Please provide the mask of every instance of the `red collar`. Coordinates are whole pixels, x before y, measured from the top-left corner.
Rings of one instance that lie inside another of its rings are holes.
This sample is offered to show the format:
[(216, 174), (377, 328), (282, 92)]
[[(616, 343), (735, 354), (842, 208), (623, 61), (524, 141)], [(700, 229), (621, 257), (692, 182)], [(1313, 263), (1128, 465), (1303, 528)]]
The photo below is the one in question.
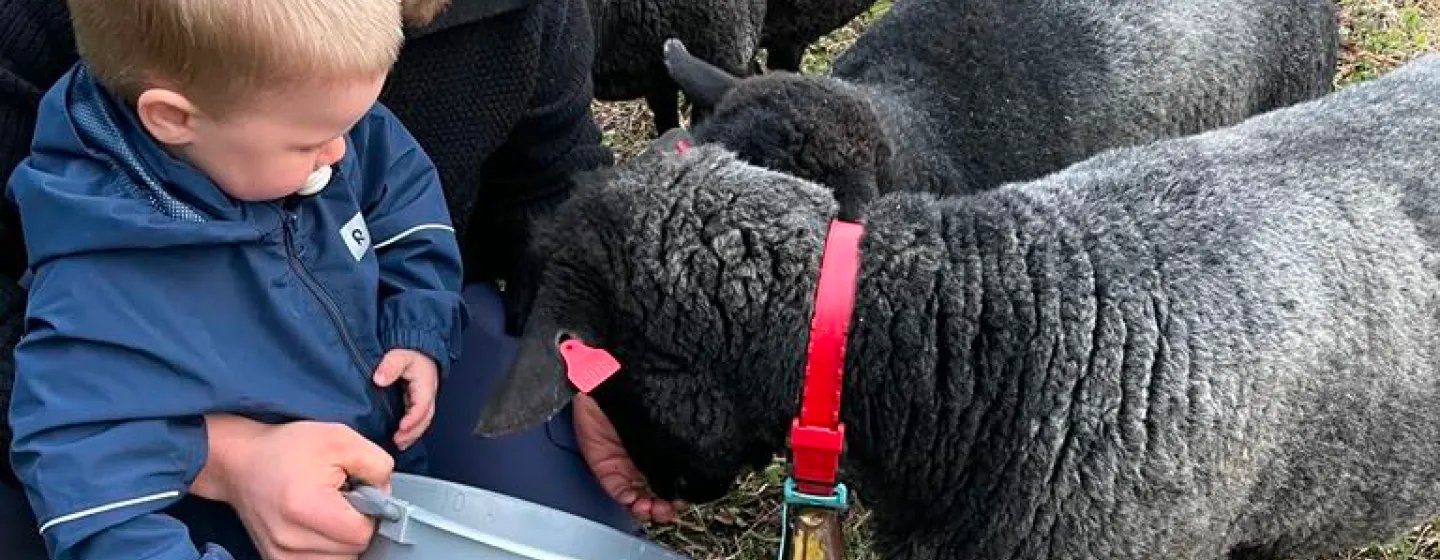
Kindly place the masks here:
[(860, 261), (859, 245), (864, 227), (857, 223), (834, 220), (830, 225), (822, 254), (809, 337), (803, 392), (800, 410), (791, 427), (792, 475), (800, 492), (817, 496), (831, 496), (835, 489), (839, 459), (844, 447), (844, 426), (839, 417), (847, 333), (853, 309)]
[[(792, 477), (799, 492), (825, 498), (835, 496), (839, 458), (844, 448), (844, 426), (839, 417), (847, 333), (853, 308), (860, 260), (859, 245), (864, 227), (857, 223), (833, 220), (827, 233), (817, 283), (808, 345), (804, 384), (800, 412), (792, 422), (790, 441), (792, 452)], [(691, 136), (683, 129), (671, 129), (657, 141), (661, 150), (683, 153), (692, 147)]]

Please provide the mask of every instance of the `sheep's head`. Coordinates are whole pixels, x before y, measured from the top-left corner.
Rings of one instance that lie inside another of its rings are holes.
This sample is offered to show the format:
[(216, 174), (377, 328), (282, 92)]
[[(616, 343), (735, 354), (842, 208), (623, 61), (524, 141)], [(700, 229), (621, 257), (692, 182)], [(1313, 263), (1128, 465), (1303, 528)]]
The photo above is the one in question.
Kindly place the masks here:
[(841, 206), (841, 218), (856, 219), (865, 203), (874, 198), (889, 181), (891, 159), (889, 143), (868, 97), (856, 87), (829, 77), (774, 72), (741, 79), (689, 54), (679, 40), (666, 41), (664, 59), (670, 74), (688, 98), (707, 118), (696, 125), (694, 135), (700, 142), (722, 144), (749, 163), (817, 182), (832, 189)]
[(636, 159), (610, 172), (608, 179), (580, 187), (537, 233), (536, 246), (546, 257), (534, 305), (512, 370), (486, 403), (477, 431), (492, 436), (530, 426), (561, 410), (578, 389), (567, 377), (567, 366), (579, 367), (558, 349), (568, 340), (604, 350), (621, 364), (619, 371), (590, 392), (615, 425), (629, 452), (659, 495), (699, 503), (722, 497), (743, 471), (766, 463), (781, 449), (798, 397), (811, 292), (828, 221), (835, 215), (835, 201), (818, 185), (742, 163), (720, 147), (701, 146), (679, 155), (659, 155)]

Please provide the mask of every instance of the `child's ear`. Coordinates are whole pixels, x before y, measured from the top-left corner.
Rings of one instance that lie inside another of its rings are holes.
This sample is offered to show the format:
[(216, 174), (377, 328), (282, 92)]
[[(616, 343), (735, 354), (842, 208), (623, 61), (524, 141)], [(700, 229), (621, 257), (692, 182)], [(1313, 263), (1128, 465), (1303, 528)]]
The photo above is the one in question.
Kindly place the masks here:
[(194, 137), (194, 120), (198, 112), (192, 103), (175, 91), (159, 88), (152, 88), (141, 93), (137, 100), (136, 109), (140, 122), (157, 141), (169, 145), (181, 145), (190, 143)]

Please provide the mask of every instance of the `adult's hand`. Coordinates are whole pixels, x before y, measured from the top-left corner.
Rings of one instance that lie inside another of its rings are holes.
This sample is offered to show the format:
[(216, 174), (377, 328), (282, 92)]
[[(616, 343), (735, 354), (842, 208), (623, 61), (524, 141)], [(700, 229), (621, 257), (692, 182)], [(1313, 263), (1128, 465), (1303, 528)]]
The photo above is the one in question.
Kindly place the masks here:
[(376, 521), (356, 511), (339, 491), (350, 476), (388, 490), (394, 460), (380, 448), (344, 425), (303, 421), (279, 425), (267, 425), (236, 416), (216, 415), (205, 417), (209, 436), (209, 457), (191, 489), (196, 495), (232, 504), (263, 557), (272, 560), (354, 560), (365, 550), (374, 532)]
[(642, 475), (624, 448), (616, 430), (595, 401), (586, 395), (581, 394), (574, 397), (573, 408), (574, 423), (578, 445), (590, 468), (594, 472), (603, 488), (617, 501), (630, 509), (633, 516), (643, 522), (655, 521), (665, 523), (674, 521), (678, 512), (689, 506), (682, 501), (668, 501), (660, 499), (651, 493)]

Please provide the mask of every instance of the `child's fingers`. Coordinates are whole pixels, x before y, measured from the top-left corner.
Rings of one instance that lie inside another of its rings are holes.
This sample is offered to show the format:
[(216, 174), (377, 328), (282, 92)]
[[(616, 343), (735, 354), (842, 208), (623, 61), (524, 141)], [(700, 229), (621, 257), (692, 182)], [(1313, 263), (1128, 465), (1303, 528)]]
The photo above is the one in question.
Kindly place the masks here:
[(421, 364), (416, 364), (404, 376), (407, 380), (407, 395), (412, 405), (430, 403), (434, 401), (438, 387), (438, 381), (435, 375), (425, 373), (426, 367)]
[(431, 424), (435, 415), (435, 407), (432, 402), (431, 406), (426, 407), (426, 414), (417, 427), (417, 433), (424, 433)]
[(373, 380), (376, 385), (383, 387), (387, 387), (394, 383), (397, 379), (401, 378), (409, 364), (409, 361), (405, 355), (392, 352), (386, 354), (376, 369)]
[(412, 419), (413, 413), (407, 413), (395, 435), (395, 441), (400, 450), (406, 450), (415, 441), (414, 430), (408, 426), (414, 423)]
[(406, 397), (407, 405), (407, 413), (401, 420), (397, 434), (397, 439), (403, 438), (409, 441), (418, 440), (420, 435), (428, 428), (434, 416), (436, 389), (436, 381), (433, 375), (425, 375), (421, 374), (408, 378), (406, 383), (407, 387)]
[(401, 419), (395, 437), (396, 442), (402, 450), (414, 443), (428, 427), (434, 415), (434, 403), (438, 386), (437, 372), (426, 358), (415, 358), (404, 360), (404, 366), (396, 377), (406, 379), (405, 388), (406, 413)]
[(400, 426), (396, 434), (396, 443), (403, 449), (408, 448), (410, 444), (419, 439), (421, 434), (428, 428), (434, 414), (434, 406), (426, 404), (412, 407), (402, 419)]
[(438, 388), (438, 381), (435, 375), (427, 374), (425, 364), (415, 364), (406, 376), (406, 393), (407, 405), (412, 411), (418, 409), (427, 409), (433, 406)]
[[(414, 393), (412, 387), (412, 393), (407, 395), (408, 405), (407, 413), (401, 420), (397, 433), (397, 437), (404, 437), (417, 438), (429, 425), (434, 415), (434, 398), (432, 393), (418, 395)], [(409, 383), (416, 383), (412, 379)]]
[(412, 405), (401, 420), (397, 432), (397, 437), (406, 436), (410, 433), (424, 416), (425, 412), (421, 407)]

